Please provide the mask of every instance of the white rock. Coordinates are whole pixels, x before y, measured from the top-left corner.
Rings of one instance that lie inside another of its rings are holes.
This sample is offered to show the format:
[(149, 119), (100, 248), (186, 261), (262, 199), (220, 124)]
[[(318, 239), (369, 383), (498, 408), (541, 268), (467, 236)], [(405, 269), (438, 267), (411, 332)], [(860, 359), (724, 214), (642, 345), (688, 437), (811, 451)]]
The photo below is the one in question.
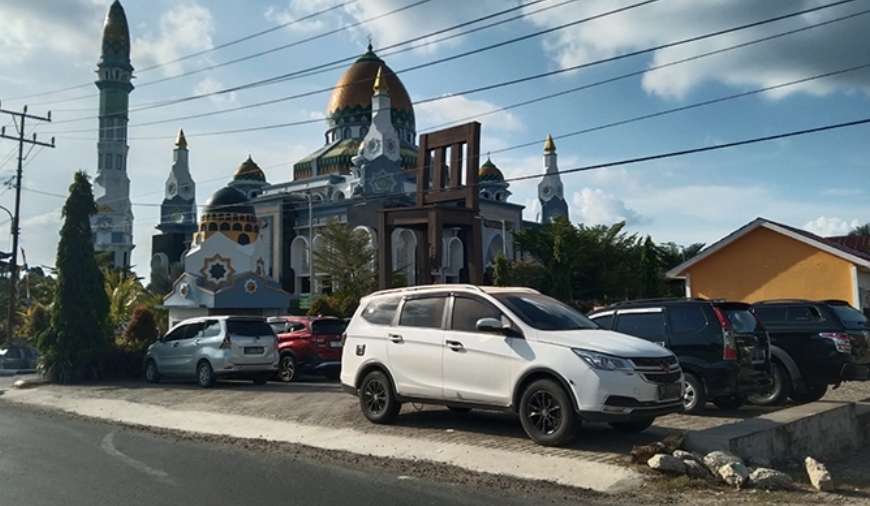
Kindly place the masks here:
[(664, 454), (658, 454), (650, 458), (647, 463), (649, 467), (655, 470), (671, 474), (686, 474), (686, 466), (683, 461), (670, 455)]
[(753, 470), (749, 476), (749, 484), (753, 487), (770, 490), (787, 490), (793, 488), (793, 482), (790, 476), (782, 472), (773, 469), (760, 467)]
[(713, 451), (704, 456), (703, 462), (712, 473), (717, 474), (719, 469), (726, 464), (737, 463), (743, 464), (742, 460), (738, 457), (728, 452), (722, 451)]
[(741, 462), (731, 462), (720, 467), (717, 472), (724, 482), (732, 486), (739, 488), (746, 482), (749, 477), (749, 472), (745, 465)]
[(806, 457), (805, 462), (805, 467), (810, 481), (814, 488), (821, 491), (831, 491), (835, 489), (832, 477), (825, 465), (811, 457)]
[(703, 479), (710, 479), (713, 477), (707, 469), (706, 467), (696, 460), (685, 459), (683, 462), (686, 467), (686, 474), (691, 477)]
[(695, 461), (701, 463), (701, 458), (693, 453), (688, 451), (680, 450), (675, 450), (672, 455), (677, 458), (684, 461), (689, 460)]

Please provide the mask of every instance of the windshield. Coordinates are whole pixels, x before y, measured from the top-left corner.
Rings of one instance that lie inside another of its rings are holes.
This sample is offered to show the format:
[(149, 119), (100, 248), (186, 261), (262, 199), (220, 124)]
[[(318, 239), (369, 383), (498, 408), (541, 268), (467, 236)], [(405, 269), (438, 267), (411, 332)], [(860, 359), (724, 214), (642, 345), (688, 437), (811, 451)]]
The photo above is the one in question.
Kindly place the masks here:
[(842, 304), (838, 304), (836, 305), (830, 305), (830, 306), (837, 316), (842, 322), (844, 326), (851, 329), (864, 328), (867, 323), (867, 319), (865, 315), (851, 306)]
[(525, 323), (538, 330), (551, 331), (577, 330), (584, 329), (596, 329), (600, 327), (576, 310), (550, 297), (538, 294), (514, 293), (494, 294), (495, 298), (506, 306)]
[(312, 332), (315, 334), (340, 335), (343, 333), (347, 325), (343, 320), (333, 319), (327, 319), (323, 320), (317, 320), (312, 323)]

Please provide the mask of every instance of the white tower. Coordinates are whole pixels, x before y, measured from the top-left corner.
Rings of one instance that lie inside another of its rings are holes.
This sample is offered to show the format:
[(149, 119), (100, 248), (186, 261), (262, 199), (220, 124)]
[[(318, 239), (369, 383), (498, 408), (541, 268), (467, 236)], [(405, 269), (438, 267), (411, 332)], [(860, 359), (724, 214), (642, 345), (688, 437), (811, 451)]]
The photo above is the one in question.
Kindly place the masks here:
[(549, 133), (544, 145), (544, 166), (546, 174), (538, 185), (538, 194), (541, 205), (541, 223), (548, 223), (559, 217), (568, 218), (568, 208), (564, 196), (564, 188), (558, 170), (556, 148), (552, 137)]

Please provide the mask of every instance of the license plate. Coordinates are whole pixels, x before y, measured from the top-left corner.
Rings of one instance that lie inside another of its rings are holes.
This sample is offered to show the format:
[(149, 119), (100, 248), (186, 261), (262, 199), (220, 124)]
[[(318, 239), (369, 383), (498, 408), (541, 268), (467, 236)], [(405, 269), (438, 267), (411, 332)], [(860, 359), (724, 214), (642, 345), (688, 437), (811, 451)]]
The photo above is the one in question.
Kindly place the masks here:
[(247, 354), (263, 354), (264, 352), (264, 347), (245, 347), (244, 349), (244, 353)]
[(332, 348), (341, 348), (342, 344), (341, 341), (331, 341), (328, 345)]
[(672, 384), (659, 385), (658, 388), (659, 400), (672, 400), (679, 399), (682, 394), (682, 383), (674, 383)]

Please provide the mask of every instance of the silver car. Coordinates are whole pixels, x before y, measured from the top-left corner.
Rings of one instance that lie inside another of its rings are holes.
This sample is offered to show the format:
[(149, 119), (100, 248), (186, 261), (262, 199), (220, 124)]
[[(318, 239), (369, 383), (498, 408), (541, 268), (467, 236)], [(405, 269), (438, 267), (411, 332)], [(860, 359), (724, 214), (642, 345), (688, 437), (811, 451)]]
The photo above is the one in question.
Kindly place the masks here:
[(263, 317), (209, 316), (189, 319), (177, 324), (164, 336), (148, 348), (145, 359), (145, 374), (147, 382), (156, 383), (161, 377), (194, 378), (201, 387), (211, 387), (218, 378), (252, 379), (256, 384), (264, 384), (277, 372), (279, 360), (276, 335)]

